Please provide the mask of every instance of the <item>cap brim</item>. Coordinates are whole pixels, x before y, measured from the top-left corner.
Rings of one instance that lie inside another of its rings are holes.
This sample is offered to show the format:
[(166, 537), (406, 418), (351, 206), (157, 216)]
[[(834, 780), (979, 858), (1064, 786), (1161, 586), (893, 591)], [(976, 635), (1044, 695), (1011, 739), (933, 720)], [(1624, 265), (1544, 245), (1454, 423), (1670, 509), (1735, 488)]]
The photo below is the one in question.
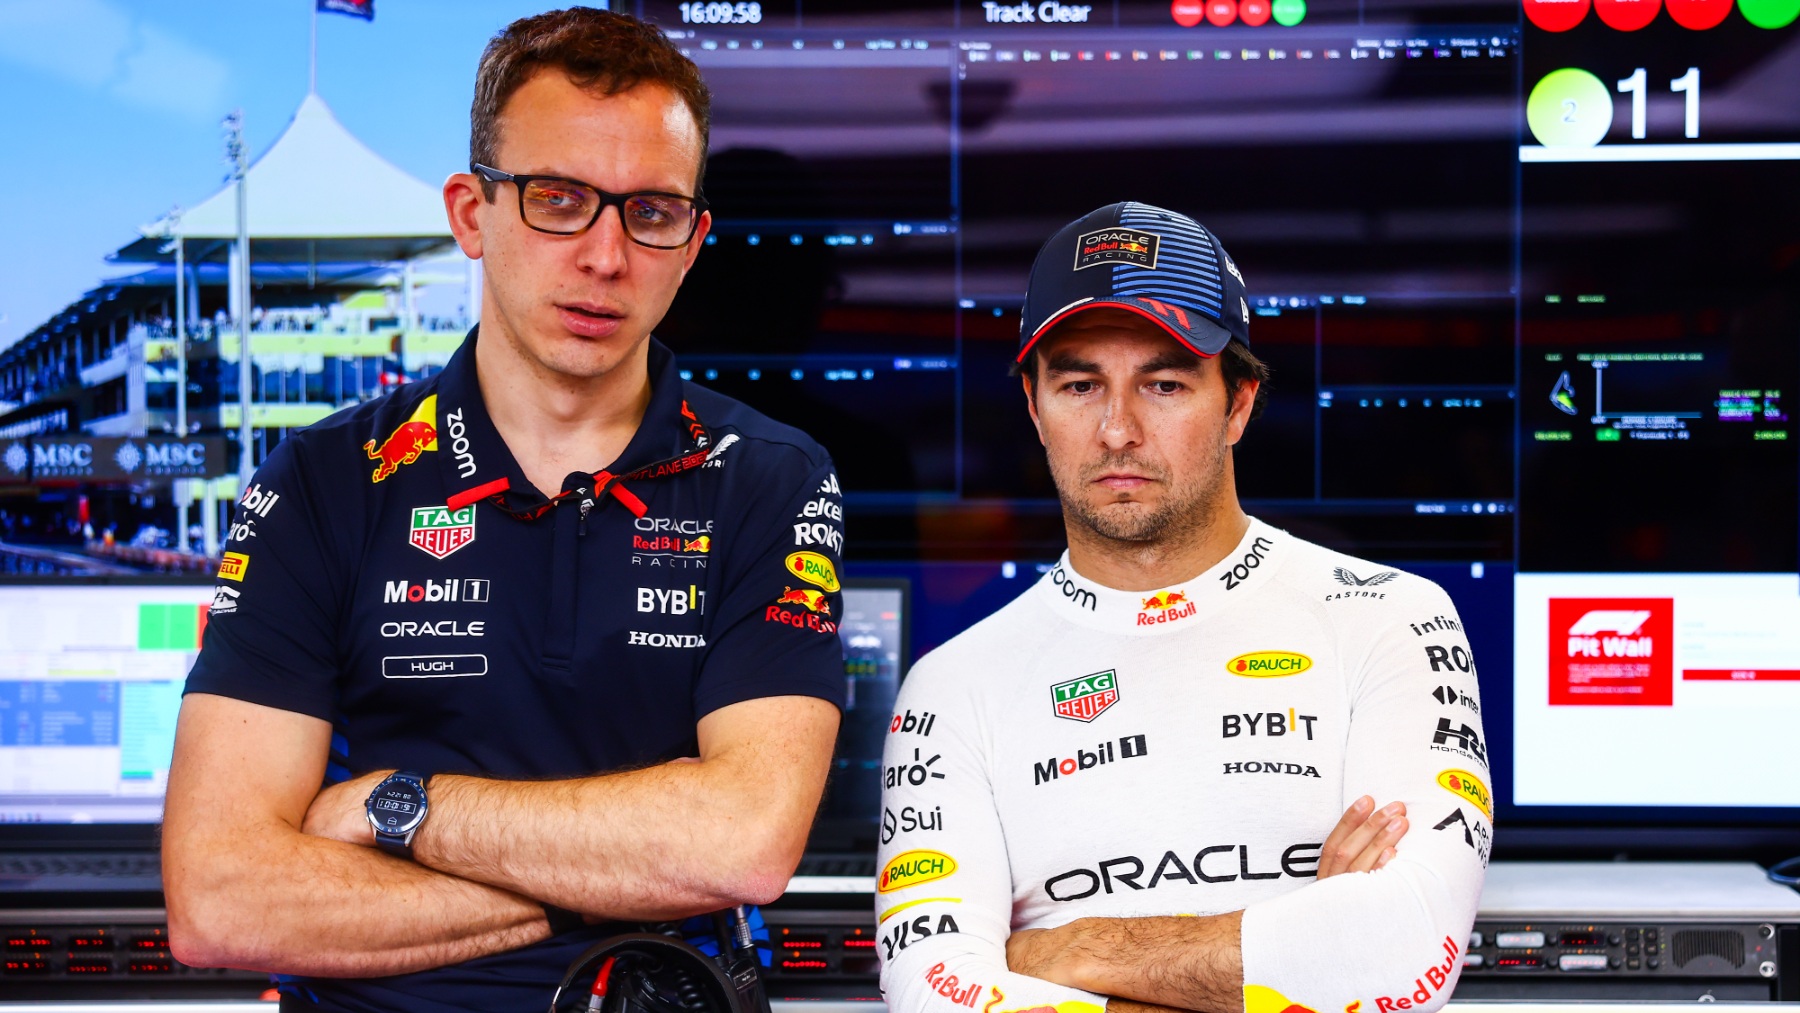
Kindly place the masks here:
[(1023, 362), (1040, 338), (1071, 317), (1096, 308), (1118, 308), (1137, 314), (1154, 323), (1187, 349), (1203, 357), (1213, 357), (1222, 352), (1232, 337), (1229, 331), (1212, 320), (1162, 302), (1152, 307), (1147, 300), (1125, 297), (1089, 300), (1065, 309), (1041, 324), (1019, 351), (1016, 362)]

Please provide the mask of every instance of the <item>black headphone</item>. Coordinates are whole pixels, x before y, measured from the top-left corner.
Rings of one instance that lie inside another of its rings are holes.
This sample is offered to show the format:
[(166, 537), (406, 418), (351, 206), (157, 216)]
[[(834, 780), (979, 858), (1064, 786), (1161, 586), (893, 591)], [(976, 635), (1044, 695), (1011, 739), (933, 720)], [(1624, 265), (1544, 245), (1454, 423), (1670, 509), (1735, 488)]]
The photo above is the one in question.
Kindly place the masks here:
[(739, 906), (729, 918), (724, 911), (712, 916), (719, 947), (718, 957), (711, 956), (673, 934), (676, 930), (631, 932), (610, 937), (588, 948), (571, 964), (552, 997), (549, 1013), (565, 1013), (579, 1008), (569, 998), (583, 994), (578, 982), (591, 982), (586, 1009), (600, 1013), (770, 1013), (769, 1002), (762, 986), (759, 957), (744, 910)]

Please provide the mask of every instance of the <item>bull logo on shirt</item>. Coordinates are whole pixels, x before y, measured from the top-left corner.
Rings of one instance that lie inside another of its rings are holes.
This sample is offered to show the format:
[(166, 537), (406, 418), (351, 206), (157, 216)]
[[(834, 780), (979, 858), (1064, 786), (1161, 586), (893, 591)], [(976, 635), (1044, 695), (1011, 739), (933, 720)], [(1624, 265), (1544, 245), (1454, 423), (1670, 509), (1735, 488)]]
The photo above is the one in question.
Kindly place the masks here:
[(363, 448), (369, 460), (380, 462), (372, 474), (372, 481), (378, 483), (393, 475), (402, 465), (415, 463), (425, 451), (437, 451), (436, 406), (436, 394), (425, 398), (409, 418), (379, 444), (374, 440), (367, 441)]

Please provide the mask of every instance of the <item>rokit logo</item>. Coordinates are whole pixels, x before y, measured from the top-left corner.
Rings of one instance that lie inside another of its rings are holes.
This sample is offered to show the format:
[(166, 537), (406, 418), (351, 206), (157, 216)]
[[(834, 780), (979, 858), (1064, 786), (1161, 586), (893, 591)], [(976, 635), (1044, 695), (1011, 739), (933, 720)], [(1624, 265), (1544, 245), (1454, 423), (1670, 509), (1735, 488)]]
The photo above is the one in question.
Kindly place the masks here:
[(899, 921), (883, 935), (882, 940), (886, 960), (891, 960), (910, 944), (936, 934), (956, 933), (960, 931), (953, 917), (945, 912), (934, 919), (929, 915), (920, 915), (909, 922), (903, 919)]
[(1098, 743), (1093, 751), (1078, 749), (1074, 757), (1060, 759), (1053, 757), (1041, 763), (1034, 763), (1033, 774), (1033, 785), (1039, 785), (1073, 775), (1079, 771), (1087, 770), (1123, 759), (1135, 758), (1147, 755), (1147, 739), (1144, 734), (1120, 737), (1116, 742), (1109, 740)]
[(1440, 717), (1432, 737), (1432, 750), (1453, 753), (1478, 761), (1485, 768), (1488, 762), (1483, 744), (1477, 731), (1464, 722), (1453, 727), (1450, 718)]
[(902, 715), (894, 715), (890, 725), (889, 733), (915, 733), (923, 737), (929, 737), (937, 715), (931, 712), (922, 712), (916, 718), (908, 708)]
[(1431, 694), (1434, 699), (1447, 706), (1461, 706), (1467, 708), (1477, 715), (1481, 713), (1479, 701), (1474, 697), (1449, 685), (1443, 685), (1433, 690)]
[(795, 546), (820, 545), (829, 548), (832, 552), (841, 554), (843, 548), (844, 536), (841, 530), (829, 523), (821, 522), (804, 522), (793, 524)]
[(636, 608), (638, 612), (669, 615), (704, 614), (706, 593), (698, 590), (696, 585), (690, 585), (686, 590), (640, 587), (636, 589)]
[(628, 631), (628, 645), (664, 648), (687, 649), (701, 648), (707, 646), (703, 635), (691, 634), (671, 634), (656, 632)]
[(1065, 599), (1077, 606), (1093, 611), (1097, 609), (1097, 597), (1093, 592), (1079, 586), (1068, 572), (1059, 564), (1050, 571), (1050, 579), (1053, 585), (1058, 588)]
[(1431, 672), (1455, 671), (1465, 674), (1475, 674), (1471, 653), (1461, 645), (1452, 645), (1448, 648), (1437, 645), (1426, 645), (1424, 649)]
[(1412, 983), (1416, 986), (1411, 992), (1397, 997), (1381, 996), (1376, 999), (1376, 1013), (1395, 1013), (1429, 1003), (1435, 994), (1439, 993), (1449, 984), (1461, 962), (1461, 948), (1453, 937), (1446, 936), (1441, 943), (1445, 957), (1442, 963), (1426, 969), (1424, 973)]
[(885, 767), (884, 786), (891, 790), (907, 784), (916, 787), (923, 786), (929, 779), (947, 779), (945, 774), (931, 769), (941, 758), (941, 754), (934, 754), (930, 759), (921, 759), (922, 750), (915, 747), (911, 763), (903, 761), (898, 765)]
[(1322, 778), (1316, 767), (1294, 763), (1266, 761), (1223, 762), (1223, 771), (1224, 775), (1243, 774), (1275, 774), (1317, 778)]
[(451, 447), (460, 476), (466, 478), (473, 477), (477, 470), (467, 435), (461, 406), (447, 414), (448, 429), (451, 440)]
[(883, 811), (881, 844), (889, 844), (897, 834), (904, 833), (937, 831), (943, 829), (943, 818), (941, 805), (934, 807), (930, 810), (917, 809), (911, 806), (903, 806), (897, 816), (893, 809), (884, 807)]
[(1663, 598), (1614, 599), (1551, 599), (1549, 603), (1550, 705), (1665, 706), (1672, 705), (1673, 659), (1673, 599)]
[(1290, 734), (1303, 734), (1308, 742), (1313, 739), (1314, 723), (1318, 720), (1317, 716), (1297, 714), (1291, 707), (1287, 712), (1272, 712), (1222, 715), (1222, 738), (1233, 738), (1243, 735), (1273, 738), (1284, 737)]
[(471, 578), (465, 579), (449, 578), (441, 581), (429, 580), (418, 582), (404, 580), (386, 581), (384, 588), (383, 603), (425, 603), (448, 602), (484, 603), (489, 600), (490, 580)]
[(1238, 562), (1221, 573), (1219, 579), (1225, 585), (1227, 590), (1234, 590), (1247, 579), (1252, 571), (1260, 567), (1272, 549), (1274, 544), (1268, 539), (1259, 535), (1251, 544), (1249, 549)]
[(1491, 833), (1485, 824), (1479, 820), (1472, 821), (1467, 819), (1462, 809), (1458, 807), (1434, 826), (1434, 830), (1441, 831), (1459, 826), (1461, 830), (1466, 844), (1475, 851), (1484, 868), (1488, 865), (1491, 852)]
[[(1145, 877), (1146, 861), (1133, 855), (1099, 861), (1094, 868), (1077, 868), (1050, 878), (1045, 883), (1045, 893), (1055, 902), (1073, 902), (1101, 893), (1114, 894), (1118, 883), (1132, 890), (1155, 889), (1167, 883), (1182, 882), (1192, 886), (1231, 882), (1316, 877), (1321, 842), (1289, 845), (1271, 869), (1265, 851), (1262, 862), (1253, 861), (1250, 844), (1218, 845), (1199, 848), (1187, 864), (1175, 850), (1166, 851), (1149, 876), (1148, 884), (1139, 881)], [(1237, 862), (1220, 856), (1236, 854)]]

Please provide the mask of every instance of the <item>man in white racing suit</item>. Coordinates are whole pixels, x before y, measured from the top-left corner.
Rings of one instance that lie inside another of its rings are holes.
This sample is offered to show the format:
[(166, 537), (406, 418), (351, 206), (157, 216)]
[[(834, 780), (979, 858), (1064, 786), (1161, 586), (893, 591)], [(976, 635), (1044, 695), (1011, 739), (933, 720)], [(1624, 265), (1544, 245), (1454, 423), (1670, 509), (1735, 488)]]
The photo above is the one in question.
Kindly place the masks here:
[(1431, 581), (1324, 549), (1245, 515), (1237, 501), (1231, 452), (1256, 410), (1267, 369), (1249, 353), (1242, 277), (1214, 236), (1190, 218), (1143, 204), (1118, 203), (1073, 222), (1047, 241), (1032, 269), (1018, 355), (1026, 396), (1061, 498), (1070, 549), (1026, 594), (919, 661), (903, 685), (886, 745), (878, 911), (883, 991), (892, 1013), (1124, 1013), (1142, 1006), (1238, 1013), (1428, 1013), (1446, 1002), (1458, 978), (1491, 844), (1492, 809), (1474, 666), (1451, 599)]

